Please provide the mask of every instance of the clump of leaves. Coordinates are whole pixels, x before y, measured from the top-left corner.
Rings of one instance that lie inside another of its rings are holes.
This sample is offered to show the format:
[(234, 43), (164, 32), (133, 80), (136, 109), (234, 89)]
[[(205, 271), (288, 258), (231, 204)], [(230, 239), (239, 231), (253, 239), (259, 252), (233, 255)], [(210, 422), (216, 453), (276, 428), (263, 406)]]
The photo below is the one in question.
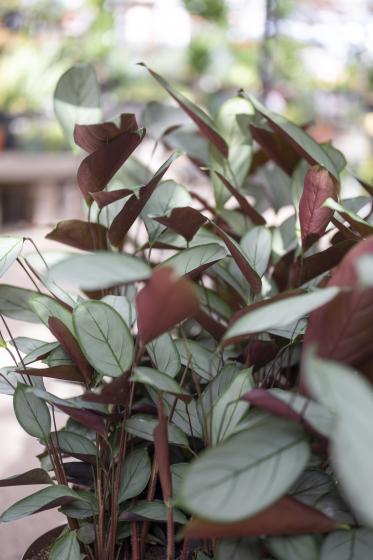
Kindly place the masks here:
[[(88, 211), (88, 220), (64, 220), (46, 237), (78, 250), (27, 254), (28, 240), (6, 236), (0, 239), (0, 272), (20, 264), (32, 282), (30, 289), (0, 284), (0, 309), (4, 330), (2, 341), (14, 363), (1, 371), (0, 390), (13, 398), (15, 414), (22, 428), (44, 446), (39, 467), (0, 481), (1, 486), (31, 484), (44, 486), (2, 513), (0, 522), (9, 522), (57, 506), (66, 516), (66, 524), (38, 538), (24, 555), (25, 560), (49, 546), (51, 560), (102, 560), (162, 558), (316, 560), (368, 560), (373, 546), (373, 444), (372, 337), (373, 287), (372, 186), (360, 182), (367, 194), (345, 199), (344, 182), (353, 180), (342, 154), (329, 144), (318, 144), (307, 132), (243, 93), (225, 102), (214, 119), (183, 96), (152, 70), (148, 71), (177, 103), (179, 108), (150, 104), (141, 115), (149, 141), (161, 146), (168, 159), (154, 172), (133, 155), (146, 136), (134, 115), (124, 114), (115, 122), (96, 123), (100, 96), (94, 70), (89, 67), (74, 67), (62, 77), (57, 88), (56, 109), (64, 129), (84, 153), (76, 178)], [(12, 336), (7, 318), (42, 323), (51, 331), (48, 341)], [(164, 179), (181, 150), (202, 187), (190, 189), (174, 180)], [(73, 397), (62, 399), (47, 390), (48, 378), (70, 382)], [(68, 419), (63, 429), (56, 429), (56, 413)], [(288, 217), (281, 222), (279, 211), (286, 206)]]

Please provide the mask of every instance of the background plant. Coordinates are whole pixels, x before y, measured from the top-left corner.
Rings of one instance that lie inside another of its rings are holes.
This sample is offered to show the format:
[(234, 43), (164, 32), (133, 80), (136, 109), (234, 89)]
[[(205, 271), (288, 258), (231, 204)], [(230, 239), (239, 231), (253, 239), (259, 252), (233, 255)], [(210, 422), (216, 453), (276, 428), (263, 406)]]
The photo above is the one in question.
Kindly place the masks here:
[[(100, 123), (100, 91), (92, 66), (73, 67), (60, 78), (55, 95), (55, 110), (68, 140), (84, 151), (76, 178), (87, 209), (87, 220), (63, 220), (46, 237), (78, 250), (73, 252), (29, 253), (30, 239), (1, 237), (1, 273), (18, 264), (30, 276), (30, 290), (1, 284), (0, 303), (4, 345), (13, 363), (1, 371), (1, 392), (12, 396), (16, 416), (23, 429), (44, 444), (40, 467), (1, 481), (1, 485), (43, 484), (43, 488), (11, 506), (0, 518), (4, 523), (57, 506), (67, 516), (66, 524), (39, 538), (24, 555), (25, 560), (52, 543), (51, 560), (139, 558), (221, 558), (330, 559), (342, 557), (363, 560), (369, 557), (372, 543), (372, 417), (371, 358), (372, 263), (371, 186), (361, 181), (366, 194), (350, 200), (344, 196), (344, 183), (350, 174), (343, 155), (329, 144), (319, 144), (305, 131), (244, 93), (225, 102), (213, 119), (149, 68), (150, 74), (177, 103), (178, 108), (150, 104), (139, 118), (125, 113), (114, 121)], [(196, 173), (209, 179), (209, 190), (198, 192), (164, 176), (179, 157), (188, 158)], [(12, 337), (7, 317), (47, 324), (54, 342)], [(168, 155), (155, 172), (134, 156), (147, 134), (136, 120), (147, 126), (148, 137)], [(76, 390), (76, 397), (62, 399), (46, 390), (47, 378), (69, 381)], [(291, 206), (294, 212), (276, 227), (270, 225), (275, 211)], [(67, 417), (65, 427), (57, 429), (56, 411)]]

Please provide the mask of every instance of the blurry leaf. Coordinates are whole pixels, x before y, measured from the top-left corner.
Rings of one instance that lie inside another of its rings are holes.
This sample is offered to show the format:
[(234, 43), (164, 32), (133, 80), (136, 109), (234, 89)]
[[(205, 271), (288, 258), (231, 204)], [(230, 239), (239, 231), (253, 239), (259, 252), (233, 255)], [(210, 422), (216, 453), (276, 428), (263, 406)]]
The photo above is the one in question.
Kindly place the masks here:
[(199, 539), (202, 538), (233, 538), (253, 536), (272, 535), (288, 535), (311, 533), (326, 533), (338, 528), (338, 524), (317, 510), (309, 507), (288, 496), (285, 496), (263, 511), (245, 519), (229, 523), (216, 523), (197, 518), (192, 519), (187, 525), (184, 530), (184, 537)]
[(30, 299), (29, 302), (30, 306), (43, 323), (48, 327), (49, 325), (49, 319), (52, 317), (59, 319), (68, 329), (71, 332), (73, 332), (72, 320), (72, 316), (70, 311), (56, 300), (48, 296), (42, 295), (37, 295)]
[(63, 535), (58, 538), (52, 547), (49, 553), (49, 560), (80, 560), (81, 557), (80, 552), (80, 548), (76, 533), (76, 531), (71, 532), (69, 531)]
[(267, 269), (271, 253), (271, 246), (272, 242), (271, 233), (269, 229), (263, 226), (258, 226), (248, 231), (242, 238), (240, 242), (241, 247), (252, 267), (261, 278)]
[(102, 114), (100, 98), (100, 91), (94, 67), (89, 64), (81, 64), (72, 67), (63, 74), (57, 84), (54, 96), (54, 110), (57, 118), (71, 146), (74, 146), (73, 133), (76, 122), (85, 124), (98, 122), (102, 119)]
[(17, 502), (5, 511), (0, 517), (0, 522), (8, 522), (16, 520), (49, 508), (45, 506), (55, 503), (54, 507), (61, 504), (57, 500), (64, 498), (81, 499), (78, 493), (63, 485), (53, 485), (43, 489)]
[(74, 310), (73, 317), (74, 327), (81, 348), (89, 363), (102, 375), (107, 375), (113, 377), (118, 377), (129, 369), (133, 361), (134, 347), (132, 336), (127, 326), (120, 315), (111, 307), (103, 302), (90, 301), (80, 303)]
[(183, 400), (189, 401), (191, 398), (190, 394), (186, 391), (171, 377), (166, 374), (151, 368), (142, 366), (134, 368), (134, 372), (131, 378), (131, 380), (153, 387), (155, 390), (161, 393), (169, 393), (178, 397)]
[(180, 108), (169, 105), (162, 104), (156, 101), (152, 101), (147, 103), (142, 113), (141, 120), (143, 125), (146, 129), (148, 134), (156, 141), (158, 141), (169, 131), (188, 123), (189, 119)]
[(147, 279), (150, 273), (150, 268), (141, 260), (128, 254), (122, 253), (96, 252), (92, 254), (74, 254), (69, 257), (64, 259), (53, 266), (49, 269), (48, 278), (60, 282), (65, 282), (73, 285), (78, 286), (84, 290), (91, 290), (102, 289)]
[(232, 317), (233, 313), (232, 307), (213, 290), (199, 285), (195, 287), (201, 304), (204, 306), (206, 312), (210, 313), (218, 314), (222, 318), (227, 321)]
[(173, 162), (179, 157), (179, 154), (176, 152), (167, 159), (155, 173), (151, 179), (140, 189), (139, 193), (133, 194), (127, 201), (120, 212), (116, 216), (111, 224), (108, 235), (111, 244), (120, 249), (123, 245), (124, 240), (129, 230), (141, 213), (155, 190)]
[(356, 231), (364, 237), (366, 237), (373, 234), (373, 226), (364, 220), (359, 216), (350, 210), (344, 207), (332, 198), (328, 198), (323, 205), (334, 211), (336, 211), (351, 225), (352, 229)]
[(37, 292), (30, 290), (9, 285), (3, 284), (0, 287), (0, 312), (7, 317), (14, 319), (36, 323), (39, 322), (39, 318), (35, 314), (29, 304), (31, 298), (37, 295)]
[(116, 189), (114, 190), (106, 190), (94, 192), (90, 193), (93, 199), (98, 206), (100, 210), (105, 207), (109, 205), (119, 201), (133, 194), (133, 189)]
[(335, 427), (330, 435), (331, 441), (330, 452), (333, 465), (346, 496), (358, 519), (370, 526), (373, 524), (373, 489), (370, 483), (373, 460), (373, 436), (370, 426), (370, 419), (373, 414), (373, 393), (372, 386), (356, 371), (340, 363), (322, 360), (313, 356), (309, 350), (304, 360), (305, 381), (312, 394), (325, 406), (330, 408), (336, 415)]
[(187, 473), (179, 498), (180, 503), (184, 508), (205, 519), (223, 522), (237, 521), (261, 511), (283, 496), (305, 467), (309, 458), (309, 449), (304, 432), (297, 426), (281, 419), (267, 417), (250, 428), (233, 436), (216, 447), (202, 453), (192, 464)]
[(302, 244), (304, 249), (308, 248), (323, 235), (329, 222), (333, 215), (333, 211), (325, 207), (324, 203), (330, 198), (337, 200), (339, 185), (326, 169), (324, 169), (319, 166), (313, 166), (307, 171), (304, 182), (304, 189), (299, 204), (299, 216), (301, 231)]
[(102, 298), (101, 301), (108, 304), (119, 313), (124, 321), (128, 327), (132, 326), (136, 319), (136, 312), (135, 305), (125, 296), (121, 296), (107, 295)]
[(292, 147), (299, 155), (305, 159), (312, 165), (318, 164), (327, 169), (338, 181), (338, 173), (333, 162), (321, 146), (304, 131), (281, 115), (272, 112), (265, 107), (257, 100), (253, 97), (249, 95), (249, 99), (257, 112), (261, 114), (266, 119), (273, 130), (281, 136), (282, 140)]
[(71, 246), (75, 248), (87, 251), (103, 250), (107, 249), (107, 241), (106, 239), (107, 229), (103, 226), (99, 224), (75, 219), (76, 220), (66, 220), (59, 222), (51, 232), (46, 235), (46, 238), (55, 241)]
[[(147, 441), (154, 441), (153, 432), (158, 423), (157, 419), (147, 415), (137, 414), (130, 417), (126, 422), (126, 431), (131, 434)], [(188, 442), (184, 433), (176, 426), (170, 423), (168, 428), (169, 442), (171, 444), (180, 445), (184, 447), (188, 447)]]
[(49, 436), (51, 427), (51, 419), (48, 407), (40, 398), (29, 392), (27, 386), (19, 383), (15, 391), (13, 401), (14, 411), (18, 421), (21, 426), (26, 432), (32, 436), (39, 438), (43, 440), (47, 440)]
[(147, 450), (142, 447), (131, 452), (126, 458), (121, 470), (121, 480), (118, 499), (118, 504), (137, 496), (146, 488), (151, 474), (151, 466)]
[(52, 482), (51, 478), (45, 470), (40, 468), (35, 468), (21, 474), (16, 475), (0, 480), (0, 487), (4, 487), (41, 484), (51, 484)]
[(208, 162), (208, 151), (209, 143), (200, 133), (197, 127), (193, 124), (191, 125), (183, 126), (167, 133), (167, 135), (162, 139), (165, 146), (172, 150), (177, 149), (185, 152), (192, 162), (199, 166), (207, 166)]
[(217, 149), (221, 152), (224, 157), (228, 157), (228, 147), (225, 141), (217, 130), (211, 118), (197, 106), (169, 85), (164, 78), (159, 75), (149, 68), (143, 63), (141, 63), (158, 82), (175, 100), (194, 122), (198, 127), (202, 135), (215, 145)]
[(161, 266), (161, 268), (156, 269), (143, 289), (138, 293), (136, 298), (138, 331), (141, 339), (145, 344), (158, 337), (186, 319), (194, 316), (198, 312), (199, 303), (193, 285), (188, 279), (175, 277), (172, 268)]
[[(253, 164), (257, 160), (259, 155), (263, 156), (271, 160), (288, 175), (292, 175), (299, 161), (300, 156), (292, 145), (284, 143), (280, 134), (276, 131), (268, 130), (263, 126), (258, 126), (259, 123), (254, 123), (250, 123), (250, 130), (255, 141), (261, 146), (262, 150), (256, 153), (253, 160)], [(265, 159), (262, 163), (266, 163)]]
[(304, 341), (304, 347), (317, 343), (318, 353), (321, 357), (338, 360), (354, 366), (365, 364), (373, 355), (373, 348), (371, 344), (373, 333), (373, 323), (371, 319), (373, 311), (373, 292), (371, 288), (361, 289), (358, 278), (358, 263), (362, 256), (373, 254), (373, 236), (358, 243), (347, 253), (336, 268), (326, 286), (343, 288), (336, 298), (312, 313), (309, 319)]
[(181, 276), (184, 275), (194, 276), (201, 273), (212, 265), (226, 256), (226, 250), (216, 243), (210, 243), (206, 245), (201, 245), (186, 249), (165, 260), (162, 264), (162, 266), (170, 266), (174, 269), (175, 273)]
[(207, 420), (208, 425), (211, 425), (211, 441), (212, 445), (216, 445), (229, 437), (233, 433), (237, 425), (249, 408), (245, 402), (241, 400), (242, 396), (253, 387), (253, 380), (250, 368), (239, 372), (233, 379), (231, 383), (227, 388), (215, 402), (209, 412), (210, 419)]
[(189, 467), (189, 463), (178, 463), (171, 465), (171, 469), (172, 485), (174, 495), (176, 496), (180, 490), (181, 486), (182, 486), (185, 475), (186, 472)]
[[(129, 509), (121, 514), (119, 518), (122, 519), (126, 519), (127, 512), (131, 515), (132, 513), (135, 517), (139, 515), (139, 519), (143, 518), (148, 519), (155, 521), (160, 521), (167, 522), (167, 509), (164, 503), (158, 500), (154, 500), (151, 502), (143, 500), (145, 501), (140, 501)], [(174, 509), (174, 523), (184, 524), (186, 522), (186, 518), (184, 514), (178, 510)]]
[(159, 480), (162, 492), (163, 501), (168, 510), (170, 507), (170, 501), (172, 497), (172, 482), (170, 466), (170, 455), (168, 439), (168, 419), (164, 414), (163, 405), (162, 401), (158, 401), (158, 423), (154, 430), (154, 448), (155, 458), (157, 462), (159, 471)]
[(337, 149), (329, 142), (321, 143), (321, 146), (326, 154), (327, 154), (333, 163), (335, 168), (338, 172), (340, 174), (346, 166), (347, 162), (345, 157), (341, 151)]
[(179, 354), (174, 341), (168, 333), (164, 333), (147, 344), (147, 351), (154, 366), (160, 371), (167, 374), (171, 377), (175, 377), (179, 373), (181, 365)]
[(340, 290), (336, 287), (329, 287), (308, 293), (284, 298), (273, 302), (269, 301), (239, 317), (228, 330), (224, 338), (225, 343), (229, 343), (244, 338), (253, 333), (258, 333), (279, 327), (280, 328), (289, 325), (307, 315), (314, 310), (336, 297)]
[(301, 536), (279, 537), (271, 537), (266, 542), (271, 552), (277, 560), (320, 560), (319, 545), (317, 540), (314, 536), (308, 535), (299, 535)]
[(342, 531), (334, 532), (328, 535), (323, 542), (321, 549), (321, 553), (320, 560), (370, 560), (373, 544), (373, 531), (363, 528), (359, 528), (346, 531)]
[(22, 250), (23, 242), (23, 238), (14, 237), (6, 236), (0, 236), (0, 277), (7, 271), (16, 260), (19, 256)]
[(253, 539), (245, 538), (231, 540), (227, 539), (220, 540), (217, 546), (216, 553), (216, 560), (260, 560), (261, 557), (260, 548), (256, 542)]
[(169, 215), (167, 216), (156, 217), (155, 220), (161, 224), (181, 235), (188, 241), (190, 242), (200, 227), (206, 222), (206, 218), (198, 211), (191, 207), (179, 207), (173, 209)]
[(194, 341), (190, 340), (184, 340), (180, 339), (175, 341), (176, 346), (180, 356), (181, 362), (184, 366), (188, 366), (196, 372), (202, 379), (209, 380), (215, 376), (219, 370), (220, 366), (220, 358), (218, 354), (215, 354)]

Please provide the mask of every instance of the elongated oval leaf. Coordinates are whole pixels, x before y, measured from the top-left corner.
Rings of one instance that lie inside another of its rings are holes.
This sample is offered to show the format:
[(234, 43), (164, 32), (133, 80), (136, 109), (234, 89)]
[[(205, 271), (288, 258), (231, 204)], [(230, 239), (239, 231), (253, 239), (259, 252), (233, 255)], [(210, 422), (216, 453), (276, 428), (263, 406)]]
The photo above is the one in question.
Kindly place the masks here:
[(14, 396), (13, 404), (16, 417), (19, 423), (26, 432), (33, 436), (44, 440), (47, 439), (50, 433), (51, 425), (51, 419), (48, 407), (42, 400), (29, 391), (26, 385), (18, 384)]
[(92, 254), (77, 255), (73, 255), (57, 263), (49, 269), (48, 275), (48, 279), (58, 282), (65, 282), (69, 284), (74, 285), (86, 290), (93, 290), (100, 289), (147, 279), (150, 274), (150, 268), (144, 262), (137, 258), (123, 253), (118, 254), (101, 252), (97, 252)]
[(342, 531), (334, 532), (327, 536), (322, 544), (320, 560), (370, 560), (372, 552), (373, 542), (373, 531), (362, 528), (360, 529), (353, 529), (349, 531)]
[(191, 340), (182, 340), (180, 339), (175, 341), (175, 344), (180, 356), (181, 362), (184, 366), (188, 366), (204, 379), (211, 380), (218, 373), (220, 365), (220, 357), (196, 342)]
[(168, 259), (162, 263), (162, 266), (171, 266), (178, 275), (189, 275), (198, 274), (225, 257), (226, 253), (225, 249), (215, 243), (210, 243), (206, 245), (202, 245), (183, 250)]
[(49, 560), (80, 560), (81, 557), (80, 552), (80, 548), (77, 536), (75, 531), (69, 532), (59, 537), (54, 544), (51, 549), (49, 555)]
[(248, 231), (242, 238), (240, 242), (241, 247), (252, 267), (261, 278), (267, 269), (271, 253), (272, 238), (269, 229), (263, 226), (258, 226)]
[(108, 295), (103, 297), (101, 301), (109, 305), (115, 309), (121, 316), (128, 327), (131, 327), (136, 319), (136, 310), (134, 305), (126, 296), (120, 296)]
[(147, 450), (142, 448), (132, 451), (125, 460), (124, 464), (121, 471), (121, 480), (118, 501), (120, 503), (137, 496), (144, 490), (149, 480), (151, 472), (151, 466), (149, 456)]
[(34, 291), (9, 285), (3, 284), (0, 287), (0, 312), (7, 317), (23, 321), (38, 323), (40, 318), (33, 312), (29, 302), (38, 293)]
[(81, 348), (87, 360), (99, 373), (113, 377), (118, 377), (128, 370), (132, 364), (134, 348), (132, 336), (127, 326), (120, 315), (110, 306), (102, 302), (92, 301), (80, 303), (75, 309), (73, 315), (74, 328)]
[(19, 256), (21, 252), (23, 244), (23, 239), (15, 237), (7, 236), (0, 236), (0, 277), (6, 272)]
[(228, 330), (223, 340), (230, 343), (235, 340), (253, 333), (267, 331), (274, 328), (281, 328), (290, 325), (295, 322), (304, 317), (314, 310), (330, 301), (337, 296), (340, 290), (336, 287), (330, 287), (309, 293), (282, 299), (274, 302), (265, 304), (240, 317)]
[[(142, 414), (138, 414), (130, 417), (126, 422), (126, 431), (134, 436), (139, 437), (147, 441), (154, 441), (154, 437), (153, 433), (158, 423), (157, 419), (147, 415)], [(188, 442), (186, 436), (178, 427), (171, 423), (170, 422), (168, 429), (169, 443), (172, 444), (188, 447)]]
[(49, 319), (52, 317), (59, 319), (69, 330), (71, 333), (73, 331), (72, 320), (72, 316), (70, 311), (69, 311), (56, 300), (44, 295), (38, 295), (30, 299), (29, 303), (34, 312), (47, 327), (49, 326)]
[(180, 357), (174, 341), (168, 332), (164, 334), (148, 343), (147, 348), (148, 353), (153, 364), (159, 371), (165, 373), (171, 377), (175, 377), (179, 373), (181, 365)]
[(51, 484), (52, 481), (46, 470), (40, 468), (36, 468), (28, 471), (24, 473), (12, 476), (5, 479), (0, 480), (0, 487), (17, 486), (25, 485), (44, 484)]
[(155, 369), (147, 367), (136, 367), (131, 379), (134, 381), (139, 382), (154, 388), (156, 390), (161, 393), (169, 393), (175, 395), (185, 400), (191, 400), (191, 395), (180, 387), (180, 386), (173, 378)]
[(297, 426), (282, 420), (267, 417), (250, 428), (232, 437), (216, 447), (205, 452), (193, 462), (186, 476), (179, 498), (180, 504), (193, 514), (209, 520), (230, 522), (239, 520), (259, 512), (283, 496), (305, 467), (310, 453), (304, 432)]
[(51, 438), (55, 446), (64, 452), (73, 456), (77, 455), (88, 456), (93, 455), (91, 456), (96, 456), (96, 448), (94, 444), (87, 438), (77, 433), (63, 429), (58, 432), (51, 433)]
[(23, 518), (42, 510), (50, 504), (56, 502), (56, 506), (60, 504), (56, 501), (65, 498), (82, 499), (78, 493), (66, 486), (62, 485), (53, 485), (43, 489), (17, 502), (5, 511), (0, 517), (0, 522), (8, 522)]

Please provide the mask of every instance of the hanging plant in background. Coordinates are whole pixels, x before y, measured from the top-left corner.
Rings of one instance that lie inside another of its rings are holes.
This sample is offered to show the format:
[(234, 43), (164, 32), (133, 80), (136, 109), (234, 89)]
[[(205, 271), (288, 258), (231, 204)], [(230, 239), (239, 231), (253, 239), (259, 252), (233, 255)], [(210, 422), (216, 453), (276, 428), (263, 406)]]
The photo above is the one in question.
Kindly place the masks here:
[[(44, 446), (39, 467), (0, 481), (0, 486), (32, 484), (43, 486), (2, 513), (3, 524), (54, 507), (66, 515), (66, 524), (36, 539), (22, 559), (30, 560), (46, 549), (51, 560), (185, 559), (369, 560), (373, 544), (373, 442), (372, 339), (373, 287), (372, 188), (366, 185), (367, 194), (350, 200), (343, 197), (343, 179), (349, 175), (343, 155), (330, 145), (319, 145), (307, 132), (244, 94), (227, 101), (213, 119), (150, 69), (150, 73), (177, 103), (178, 108), (151, 103), (140, 118), (124, 113), (114, 122), (96, 122), (101, 111), (99, 86), (92, 66), (77, 66), (63, 75), (56, 89), (56, 113), (66, 133), (84, 153), (76, 178), (88, 211), (86, 221), (74, 219), (61, 222), (46, 237), (76, 251), (32, 252), (27, 239), (0, 237), (0, 273), (21, 264), (33, 282), (29, 289), (0, 284), (0, 312), (7, 340), (2, 341), (14, 361), (0, 373), (0, 391), (13, 399), (15, 415), (22, 428)], [(211, 190), (190, 189), (170, 178), (176, 158), (188, 158), (201, 177), (210, 177)], [(51, 332), (52, 342), (12, 336), (7, 318), (43, 323)], [(144, 138), (163, 146), (166, 161), (157, 169), (149, 169), (135, 155)], [(69, 381), (73, 397), (62, 399), (46, 390), (47, 378)], [(294, 210), (277, 228), (270, 225), (269, 218), (286, 205)], [(66, 417), (66, 425), (58, 430), (54, 421), (57, 414)]]

